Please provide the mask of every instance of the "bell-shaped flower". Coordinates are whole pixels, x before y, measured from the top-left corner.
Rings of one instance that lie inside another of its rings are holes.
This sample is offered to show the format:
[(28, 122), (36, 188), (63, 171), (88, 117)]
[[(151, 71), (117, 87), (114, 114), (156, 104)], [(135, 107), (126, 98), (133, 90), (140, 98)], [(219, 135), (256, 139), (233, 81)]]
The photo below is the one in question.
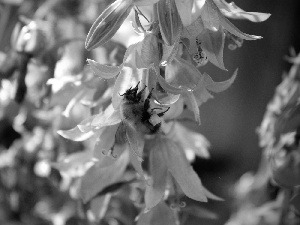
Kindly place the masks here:
[(103, 44), (109, 40), (114, 36), (125, 20), (128, 16), (134, 6), (141, 6), (152, 5), (159, 1), (157, 0), (117, 0), (110, 5), (109, 5), (95, 21), (90, 29), (86, 39), (85, 46), (87, 50), (91, 50)]
[[(176, 3), (181, 2), (188, 2), (190, 3), (185, 5), (185, 11), (179, 12), (185, 28), (181, 37), (189, 39), (189, 53), (197, 59), (202, 52), (204, 52), (210, 62), (222, 69), (226, 70), (223, 61), (223, 52), (225, 37), (225, 33), (231, 36), (244, 40), (254, 40), (262, 38), (262, 37), (244, 33), (232, 24), (226, 17), (238, 19), (247, 19), (254, 22), (260, 22), (266, 20), (271, 14), (246, 12), (239, 8), (233, 3), (228, 4), (223, 0), (208, 0), (196, 1), (192, 3), (194, 1), (187, 1), (177, 0)], [(188, 16), (188, 11), (193, 13)], [(185, 20), (182, 18), (190, 18)]]
[(121, 26), (129, 14), (133, 6), (132, 0), (117, 0), (107, 7), (96, 20), (91, 27), (86, 39), (85, 46), (87, 50), (91, 50), (103, 44), (112, 38), (117, 31)]
[[(151, 178), (148, 186), (146, 187), (145, 198), (146, 209), (150, 209), (160, 203), (160, 201), (165, 197), (166, 191), (167, 181), (171, 181), (171, 186), (178, 185), (186, 196), (197, 201), (207, 202), (207, 198), (218, 200), (222, 200), (221, 199), (208, 191), (202, 184), (200, 179), (188, 161), (183, 148), (192, 146), (196, 149), (195, 142), (189, 143), (185, 142), (180, 144), (171, 137), (161, 135), (154, 140), (156, 141), (150, 152), (149, 165)], [(172, 179), (169, 178), (175, 178), (176, 182)]]

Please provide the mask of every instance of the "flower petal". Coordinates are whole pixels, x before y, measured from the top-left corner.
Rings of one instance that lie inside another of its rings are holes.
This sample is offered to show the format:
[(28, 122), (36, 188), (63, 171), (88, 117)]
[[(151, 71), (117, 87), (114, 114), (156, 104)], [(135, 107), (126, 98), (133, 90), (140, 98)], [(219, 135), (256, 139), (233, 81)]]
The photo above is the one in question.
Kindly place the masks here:
[(148, 71), (142, 69), (138, 69), (126, 66), (124, 66), (115, 83), (113, 91), (112, 102), (114, 109), (118, 109), (120, 105), (123, 98), (122, 94), (123, 94), (130, 88), (136, 86), (137, 83), (142, 80), (143, 75)]
[(103, 161), (103, 157), (107, 159), (107, 162), (110, 158), (113, 160), (109, 160), (112, 162), (116, 160), (111, 157), (105, 157), (107, 156), (105, 154), (109, 152), (109, 150), (111, 150), (115, 142), (115, 135), (119, 125), (115, 125), (111, 126), (108, 126), (103, 129), (103, 133), (102, 131), (96, 141), (94, 149), (94, 157), (100, 161)]
[(150, 6), (158, 2), (160, 0), (134, 0), (134, 5), (139, 6)]
[(177, 224), (176, 221), (175, 216), (173, 212), (167, 204), (163, 202), (161, 202), (149, 212), (147, 213), (141, 213), (138, 219), (138, 221), (137, 225), (173, 225)]
[(159, 1), (156, 5), (156, 9), (158, 17), (159, 25), (162, 38), (166, 45), (171, 46), (175, 44), (175, 42), (179, 42), (182, 30), (182, 24), (175, 2), (175, 0), (167, 0), (163, 1)]
[[(199, 125), (201, 124), (200, 115), (198, 100), (195, 95), (194, 92), (195, 91), (189, 91), (187, 92), (186, 93), (186, 94), (189, 100), (190, 106), (191, 104), (191, 109), (194, 113), (195, 119), (198, 123)], [(198, 90), (200, 89), (196, 90), (196, 91), (200, 91)]]
[[(61, 130), (57, 131), (58, 134), (67, 139), (69, 139), (75, 141), (83, 141), (88, 139), (94, 135), (94, 132), (91, 130), (90, 130), (86, 132), (81, 131), (80, 127), (77, 124), (77, 126), (69, 130)], [(90, 117), (82, 121), (79, 125), (90, 126), (91, 122), (92, 121), (94, 117)]]
[(210, 76), (208, 74), (204, 73), (204, 80), (205, 86), (207, 89), (208, 90), (217, 93), (224, 91), (230, 87), (235, 80), (238, 71), (237, 68), (231, 78), (225, 81), (220, 82), (216, 82), (212, 80)]
[(251, 35), (244, 33), (241, 31), (236, 27), (224, 16), (216, 5), (213, 0), (206, 0), (207, 6), (212, 9), (218, 13), (219, 20), (224, 29), (225, 29), (234, 35), (243, 39), (248, 40), (255, 40), (260, 39), (263, 37), (252, 35)]
[(164, 152), (165, 160), (167, 163), (168, 168), (172, 175), (176, 180), (180, 186), (182, 190), (188, 197), (198, 201), (206, 202), (207, 200), (202, 184), (200, 179), (187, 160), (183, 152), (172, 140), (168, 139), (162, 139), (160, 142), (163, 147), (162, 150)]
[(176, 121), (174, 129), (176, 137), (175, 138), (181, 145), (183, 149), (187, 150), (191, 150), (198, 156), (202, 158), (210, 158), (210, 155), (208, 149), (210, 145), (208, 141), (202, 134), (194, 132), (186, 128), (182, 125)]
[(132, 0), (117, 0), (106, 8), (102, 13), (96, 20), (91, 27), (86, 39), (85, 46), (87, 50), (91, 50), (103, 44), (112, 38), (129, 14), (133, 6)]
[(142, 158), (144, 146), (145, 142), (143, 134), (137, 131), (135, 127), (125, 121), (123, 121), (126, 127), (126, 136), (128, 143), (130, 147), (130, 160), (132, 164), (136, 170), (141, 176), (144, 180), (145, 179), (144, 174), (142, 167), (142, 163), (143, 159)]
[(114, 109), (111, 103), (105, 110), (105, 111), (95, 116), (91, 124), (92, 126), (96, 127), (111, 126), (117, 124), (121, 122), (121, 116), (120, 111)]
[(93, 60), (89, 59), (87, 59), (87, 60), (89, 64), (91, 69), (95, 75), (100, 77), (104, 79), (109, 79), (113, 78), (119, 74), (121, 70), (121, 67), (117, 66), (113, 66), (103, 65)]
[(81, 183), (80, 191), (80, 195), (84, 203), (86, 203), (89, 201), (105, 188), (118, 181), (121, 179), (127, 166), (129, 161), (129, 157), (128, 153), (125, 152), (125, 153), (120, 156), (115, 163), (110, 166), (104, 168), (102, 167), (98, 167), (97, 164), (96, 164), (90, 168), (82, 178)]
[(212, 63), (218, 67), (224, 70), (226, 70), (223, 60), (223, 53), (225, 38), (225, 34), (222, 27), (220, 27), (219, 30), (214, 30), (204, 29), (204, 30), (199, 37), (199, 38), (201, 42), (201, 47), (205, 52), (210, 62)]
[(167, 176), (167, 168), (166, 163), (164, 160), (163, 153), (159, 145), (157, 145), (151, 150), (149, 158), (149, 163), (151, 178), (151, 184), (146, 186), (145, 197), (145, 201), (146, 209), (150, 209), (157, 205), (162, 199), (164, 195), (166, 186)]
[(253, 22), (261, 22), (266, 20), (272, 15), (268, 13), (252, 12), (247, 12), (238, 7), (234, 2), (228, 3), (226, 1), (222, 0), (214, 0), (215, 3), (221, 11), (225, 16), (234, 19), (246, 19)]
[(165, 80), (170, 84), (175, 87), (179, 88), (186, 91), (190, 91), (195, 89), (200, 81), (203, 77), (202, 75), (195, 66), (191, 63), (179, 57), (175, 57), (173, 61), (169, 64), (166, 66), (165, 75)]

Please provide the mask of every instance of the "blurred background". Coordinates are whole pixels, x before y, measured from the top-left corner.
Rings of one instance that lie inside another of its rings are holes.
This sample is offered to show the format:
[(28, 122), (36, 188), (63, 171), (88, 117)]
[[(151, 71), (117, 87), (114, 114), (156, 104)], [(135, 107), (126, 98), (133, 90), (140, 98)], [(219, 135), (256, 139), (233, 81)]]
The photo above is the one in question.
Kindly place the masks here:
[[(278, 0), (269, 1), (265, 0), (235, 0), (237, 5), (246, 11), (271, 13), (271, 17), (266, 21), (258, 24), (245, 21), (232, 21), (235, 25), (245, 33), (262, 36), (263, 39), (255, 41), (245, 41), (242, 47), (232, 51), (225, 47), (224, 62), (228, 71), (223, 71), (210, 64), (202, 68), (217, 81), (227, 80), (238, 67), (238, 76), (231, 88), (220, 94), (216, 94), (214, 99), (209, 101), (201, 106), (200, 111), (202, 123), (200, 127), (192, 124), (192, 128), (202, 133), (211, 142), (211, 160), (196, 159), (193, 165), (206, 187), (223, 198), (227, 201), (221, 203), (209, 202), (208, 207), (220, 215), (220, 219), (216, 221), (207, 220), (204, 224), (224, 224), (230, 214), (233, 185), (241, 175), (248, 171), (255, 171), (258, 167), (261, 155), (261, 150), (258, 145), (258, 137), (256, 130), (262, 120), (267, 104), (273, 96), (276, 86), (280, 83), (284, 71), (288, 71), (291, 65), (283, 58), (289, 54), (292, 47), (298, 54), (300, 50), (300, 29), (299, 25), (300, 17), (300, 2), (296, 0), (290, 0), (286, 1)], [(9, 13), (0, 10), (0, 51), (7, 52), (10, 47), (10, 36), (18, 17), (18, 12), (30, 17), (38, 5), (36, 1), (29, 1), (20, 8), (20, 1), (14, 0), (0, 0), (0, 4), (9, 5)], [(64, 22), (57, 25), (64, 29), (70, 29), (73, 35), (70, 26), (76, 26), (76, 23), (68, 23), (68, 15), (78, 14), (76, 4), (81, 1), (71, 0), (62, 0), (63, 7), (58, 7), (52, 16), (61, 16)], [(85, 24), (74, 33), (80, 37), (85, 36), (91, 24), (97, 15), (98, 10), (87, 7), (89, 13), (80, 13), (85, 19)], [(84, 65), (88, 54), (83, 48), (83, 41), (79, 48), (82, 53), (79, 57), (74, 56), (74, 65)], [(0, 142), (7, 140), (6, 133), (1, 133)], [(117, 35), (114, 41), (118, 41), (118, 35), (124, 35), (124, 29), (122, 33)], [(129, 40), (122, 40), (122, 44), (128, 44)], [(98, 54), (98, 61), (104, 60)], [(103, 1), (106, 5), (109, 1)]]
[[(276, 86), (280, 83), (284, 73), (289, 71), (291, 64), (284, 59), (285, 56), (289, 56), (292, 47), (298, 54), (300, 50), (300, 35), (298, 22), (300, 18), (299, 12), (300, 8), (300, 2), (295, 0), (283, 1), (278, 0), (272, 1), (263, 0), (259, 1), (236, 0), (235, 3), (240, 7), (246, 11), (271, 13), (271, 17), (267, 21), (260, 23), (251, 23), (247, 21), (240, 21), (236, 20), (232, 21), (239, 29), (246, 33), (262, 36), (263, 39), (256, 41), (245, 41), (242, 47), (234, 51), (228, 50), (224, 52), (224, 62), (228, 72), (222, 71), (211, 66), (209, 74), (216, 80), (224, 80), (230, 76), (237, 67), (238, 69), (238, 76), (234, 83), (229, 90), (215, 96), (213, 100), (209, 101), (200, 108), (202, 123), (198, 130), (206, 136), (211, 143), (212, 158), (207, 161), (196, 159), (195, 167), (203, 180), (204, 184), (209, 183), (209, 188), (222, 196), (230, 201), (231, 195), (233, 191), (233, 185), (241, 175), (247, 171), (254, 171), (258, 168), (262, 151), (258, 145), (258, 136), (256, 132), (257, 127), (260, 126), (267, 104), (271, 99), (274, 93)], [(231, 207), (223, 206), (228, 203), (219, 204), (221, 214), (226, 218)]]

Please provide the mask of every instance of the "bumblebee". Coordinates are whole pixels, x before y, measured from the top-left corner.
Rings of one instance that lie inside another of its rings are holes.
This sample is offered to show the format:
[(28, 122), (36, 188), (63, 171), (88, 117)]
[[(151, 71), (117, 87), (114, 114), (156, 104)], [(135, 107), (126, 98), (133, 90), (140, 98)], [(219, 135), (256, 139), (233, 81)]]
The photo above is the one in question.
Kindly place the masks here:
[(170, 109), (157, 113), (156, 110), (164, 110), (161, 108), (151, 108), (150, 104), (150, 100), (152, 96), (153, 89), (151, 90), (146, 99), (144, 99), (144, 93), (147, 86), (145, 86), (142, 90), (138, 91), (139, 82), (134, 88), (129, 88), (124, 94), (120, 95), (125, 97), (124, 98), (120, 106), (120, 110), (123, 121), (135, 128), (139, 132), (146, 134), (154, 134), (158, 132), (161, 126), (161, 121), (160, 117), (161, 117)]

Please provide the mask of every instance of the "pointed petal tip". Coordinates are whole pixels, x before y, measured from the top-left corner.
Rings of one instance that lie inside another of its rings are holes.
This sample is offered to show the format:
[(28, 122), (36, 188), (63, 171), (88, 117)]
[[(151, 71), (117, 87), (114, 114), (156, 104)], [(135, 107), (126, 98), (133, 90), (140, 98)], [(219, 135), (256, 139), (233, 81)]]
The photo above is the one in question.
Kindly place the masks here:
[(57, 133), (59, 135), (63, 137), (63, 131), (62, 130), (58, 130)]

